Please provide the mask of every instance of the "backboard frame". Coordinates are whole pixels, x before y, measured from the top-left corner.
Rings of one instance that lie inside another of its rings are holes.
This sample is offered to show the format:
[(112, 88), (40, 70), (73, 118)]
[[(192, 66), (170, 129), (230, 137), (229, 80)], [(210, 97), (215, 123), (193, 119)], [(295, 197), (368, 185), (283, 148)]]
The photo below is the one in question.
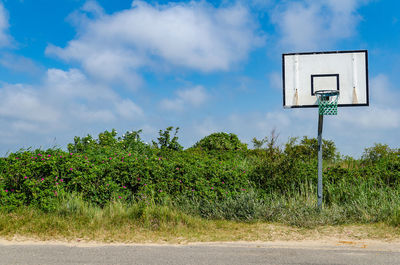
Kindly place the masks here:
[[(333, 54), (356, 53), (364, 53), (365, 59), (365, 71), (366, 77), (365, 81), (366, 93), (366, 102), (353, 104), (338, 104), (338, 107), (350, 107), (369, 106), (369, 86), (368, 63), (368, 50), (348, 50), (344, 51), (332, 51), (312, 52), (290, 53), (286, 53), (282, 54), (282, 69), (283, 91), (283, 108), (317, 108), (319, 104), (309, 105), (294, 105), (286, 106), (286, 95), (285, 72), (285, 56), (304, 55), (314, 55)], [(336, 74), (326, 73), (328, 74), (315, 74), (312, 76), (337, 76), (337, 88), (340, 92), (339, 80), (339, 76)], [(313, 85), (313, 78), (311, 78), (311, 82), (310, 87), (314, 86)], [(315, 91), (311, 90), (311, 94)]]

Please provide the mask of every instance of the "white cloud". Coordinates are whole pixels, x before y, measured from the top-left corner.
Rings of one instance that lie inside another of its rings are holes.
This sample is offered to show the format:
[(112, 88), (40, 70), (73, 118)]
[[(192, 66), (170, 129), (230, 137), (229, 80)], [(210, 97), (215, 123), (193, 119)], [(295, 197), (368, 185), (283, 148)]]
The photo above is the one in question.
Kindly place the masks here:
[(400, 128), (400, 109), (397, 102), (400, 95), (390, 82), (389, 77), (383, 74), (379, 74), (371, 79), (370, 84), (370, 106), (368, 107), (341, 108), (338, 114), (340, 121), (335, 123), (335, 126), (346, 128), (357, 127), (369, 130), (387, 130)]
[(88, 124), (98, 123), (102, 122), (100, 123), (106, 124), (106, 123), (115, 121), (116, 117), (110, 109), (102, 109), (102, 108), (98, 106), (94, 106), (78, 105), (72, 104), (73, 107), (71, 109), (68, 114), (75, 118), (77, 120), (71, 125), (76, 126), (81, 122), (90, 123)]
[(336, 127), (348, 130), (352, 128), (361, 128), (365, 130), (383, 130), (398, 129), (400, 126), (400, 109), (394, 109), (386, 107), (374, 106), (365, 107), (346, 109), (340, 109), (338, 116), (339, 120), (334, 123)]
[(400, 93), (393, 86), (390, 82), (389, 77), (384, 74), (378, 74), (377, 76), (371, 79), (370, 84), (371, 104), (375, 104), (384, 107), (396, 107), (398, 100), (400, 97)]
[(101, 130), (123, 123), (127, 121), (136, 123), (143, 120), (145, 116), (141, 108), (130, 99), (115, 94), (111, 88), (89, 81), (83, 73), (76, 69), (65, 71), (58, 69), (49, 69), (41, 84), (36, 86), (31, 86), (23, 84), (12, 85), (6, 84), (0, 87), (0, 126), (9, 130), (9, 134), (4, 135), (3, 143), (19, 142), (15, 139), (25, 139), (19, 141), (20, 144), (36, 137), (48, 137), (56, 135), (65, 141), (68, 136), (70, 141), (74, 135), (80, 135), (77, 131), (86, 131), (97, 127)]
[(11, 38), (7, 33), (8, 28), (9, 26), (8, 19), (8, 15), (6, 10), (1, 2), (0, 3), (0, 48), (6, 46), (10, 45)]
[(97, 2), (93, 0), (89, 0), (83, 5), (82, 10), (89, 13), (93, 14), (96, 18), (103, 16), (104, 14), (104, 10)]
[(18, 120), (14, 122), (11, 122), (11, 125), (12, 131), (24, 132), (28, 133), (36, 131), (37, 132), (41, 132), (40, 127), (40, 125), (36, 123), (28, 122), (20, 120)]
[(62, 97), (63, 100), (68, 99), (68, 100), (81, 98), (89, 101), (102, 100), (106, 99), (107, 101), (114, 100), (118, 97), (112, 89), (103, 85), (91, 82), (80, 70), (72, 68), (67, 71), (51, 68), (53, 69), (48, 69), (45, 78), (44, 86), (45, 86), (49, 93), (55, 97)]
[(177, 92), (178, 97), (188, 104), (189, 104), (193, 106), (198, 106), (202, 104), (207, 100), (208, 96), (203, 86), (197, 86), (190, 89), (182, 90), (181, 90)]
[(109, 46), (107, 47), (103, 45), (101, 40), (93, 39), (94, 40), (80, 41), (71, 41), (66, 49), (62, 49), (51, 45), (47, 47), (46, 52), (48, 54), (54, 54), (67, 61), (74, 60), (79, 61), (87, 72), (100, 81), (102, 81), (126, 84), (133, 88), (138, 87), (141, 83), (141, 79), (134, 71), (141, 63), (139, 61), (140, 55), (123, 48)]
[(184, 107), (184, 103), (181, 99), (177, 98), (175, 99), (163, 99), (160, 103), (161, 108), (166, 110), (175, 111), (183, 111)]
[(66, 71), (58, 69), (49, 69), (45, 78), (42, 89), (49, 97), (49, 104), (53, 104), (61, 109), (72, 110), (68, 113), (77, 120), (88, 121), (94, 122), (95, 121), (109, 122), (114, 121), (118, 118), (130, 120), (137, 120), (144, 117), (143, 110), (130, 99), (126, 98), (122, 98), (110, 87), (91, 81), (78, 69), (70, 69)]
[[(219, 132), (223, 132), (224, 131), (228, 133), (229, 127), (226, 127), (225, 124), (224, 124), (214, 117), (209, 116), (200, 120), (192, 121), (194, 122), (186, 127), (188, 127), (186, 131), (187, 135), (189, 136), (187, 142), (187, 147), (191, 146), (204, 137), (213, 133)], [(230, 130), (229, 133), (231, 132)]]
[(360, 0), (337, 0), (319, 1), (303, 0), (301, 1), (290, 1), (280, 5), (272, 11), (272, 22), (277, 25), (281, 35), (281, 43), (284, 47), (299, 50), (314, 50), (316, 49), (334, 47), (337, 41), (351, 37), (356, 34), (356, 27), (361, 19), (360, 15), (356, 12), (358, 7), (367, 2)]
[(116, 110), (119, 115), (124, 118), (130, 120), (135, 120), (139, 118), (142, 118), (144, 114), (142, 109), (136, 104), (129, 99), (124, 99), (117, 103), (116, 104)]
[(60, 113), (55, 109), (47, 104), (43, 104), (41, 95), (36, 91), (30, 87), (26, 87), (22, 85), (8, 85), (10, 86), (3, 87), (0, 91), (0, 115), (4, 117), (9, 118), (28, 121), (35, 122), (44, 122), (49, 123), (56, 122), (60, 117)]
[(90, 1), (81, 12), (95, 12), (96, 16), (89, 20), (87, 13), (73, 16), (78, 25), (78, 37), (68, 43), (65, 48), (56, 47), (51, 45), (47, 47), (46, 53), (57, 56), (68, 61), (78, 61), (89, 74), (107, 81), (114, 81), (118, 80), (136, 86), (140, 78), (137, 73), (138, 69), (145, 66), (154, 66), (158, 64), (163, 64), (205, 71), (228, 70), (234, 64), (245, 59), (252, 49), (263, 42), (263, 38), (256, 32), (256, 25), (248, 9), (239, 4), (216, 8), (205, 2), (199, 2), (179, 3), (153, 6), (142, 1), (133, 1), (131, 9), (122, 11), (109, 15), (104, 14), (100, 8)]
[(206, 102), (209, 97), (203, 86), (196, 86), (190, 89), (180, 90), (176, 91), (176, 98), (172, 99), (166, 99), (162, 100), (160, 104), (161, 108), (166, 110), (181, 111), (185, 109), (185, 107), (198, 107)]
[(14, 54), (10, 53), (4, 53), (0, 54), (0, 65), (5, 68), (18, 72), (27, 73), (31, 75), (37, 75), (41, 74), (42, 68), (35, 63), (35, 62), (28, 58)]

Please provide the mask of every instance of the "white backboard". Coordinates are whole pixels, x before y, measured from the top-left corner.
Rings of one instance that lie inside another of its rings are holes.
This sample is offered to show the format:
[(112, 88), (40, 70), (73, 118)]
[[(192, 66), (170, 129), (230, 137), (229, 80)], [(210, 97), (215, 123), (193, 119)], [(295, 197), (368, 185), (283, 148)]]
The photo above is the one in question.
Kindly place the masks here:
[(338, 106), (369, 106), (368, 71), (368, 57), (366, 49), (359, 51), (345, 51), (323, 52), (301, 53), (291, 53), (282, 55), (283, 93), (283, 107), (288, 108), (318, 107), (317, 99), (315, 95), (315, 91), (322, 90), (339, 90)]

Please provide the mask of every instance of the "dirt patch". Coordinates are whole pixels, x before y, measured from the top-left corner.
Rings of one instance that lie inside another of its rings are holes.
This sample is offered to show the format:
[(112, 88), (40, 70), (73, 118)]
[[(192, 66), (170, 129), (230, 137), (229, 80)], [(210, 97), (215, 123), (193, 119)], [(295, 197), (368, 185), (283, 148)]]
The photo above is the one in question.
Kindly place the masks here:
[(82, 238), (56, 238), (48, 240), (43, 240), (39, 238), (29, 237), (18, 235), (12, 237), (0, 238), (0, 245), (63, 245), (77, 247), (91, 247), (117, 245), (166, 245), (173, 246), (196, 245), (214, 245), (230, 247), (236, 246), (247, 247), (286, 248), (293, 248), (332, 249), (345, 248), (384, 251), (400, 251), (400, 237), (398, 232), (398, 228), (392, 228), (382, 225), (358, 225), (336, 226), (323, 226), (312, 229), (297, 228), (274, 224), (262, 224), (260, 223), (253, 226), (239, 229), (235, 231), (239, 236), (232, 238), (225, 235), (210, 237), (206, 235), (201, 236), (199, 241), (194, 238), (178, 237), (170, 236), (167, 240), (163, 239), (157, 239), (153, 236), (136, 240), (133, 238), (121, 241), (116, 240), (112, 241), (94, 240)]
[(209, 226), (198, 228), (176, 227), (160, 230), (138, 229), (132, 226), (122, 227), (118, 230), (109, 230), (100, 227), (94, 231), (87, 232), (79, 230), (66, 234), (56, 233), (52, 230), (42, 232), (38, 234), (33, 233), (25, 234), (20, 229), (19, 234), (10, 232), (6, 235), (0, 237), (0, 244), (59, 244), (73, 246), (125, 245), (150, 244), (163, 245), (214, 244), (238, 244), (242, 243), (251, 244), (271, 244), (279, 246), (284, 245), (288, 247), (292, 244), (299, 246), (319, 246), (369, 248), (381, 245), (390, 245), (397, 246), (400, 250), (400, 227), (394, 227), (383, 224), (357, 225), (323, 226), (312, 228), (300, 228), (280, 224), (262, 223), (255, 223), (213, 222)]

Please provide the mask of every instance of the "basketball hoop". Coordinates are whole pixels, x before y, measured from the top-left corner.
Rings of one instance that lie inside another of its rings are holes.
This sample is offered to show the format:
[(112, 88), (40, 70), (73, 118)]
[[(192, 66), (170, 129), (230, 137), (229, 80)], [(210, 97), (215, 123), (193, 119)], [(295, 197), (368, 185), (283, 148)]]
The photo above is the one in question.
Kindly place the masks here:
[(361, 106), (369, 106), (368, 64), (368, 50), (353, 50), (349, 51), (334, 51), (318, 52), (290, 53), (282, 54), (283, 99), (283, 108), (299, 108), (318, 107), (318, 166), (317, 203), (318, 208), (322, 210), (323, 194), (323, 184), (322, 177), (323, 173), (322, 144), (322, 136), (324, 115), (337, 115), (338, 107)]
[(339, 96), (339, 91), (337, 90), (320, 90), (315, 92), (315, 93), (317, 97), (319, 111), (319, 115), (337, 115), (338, 100)]

